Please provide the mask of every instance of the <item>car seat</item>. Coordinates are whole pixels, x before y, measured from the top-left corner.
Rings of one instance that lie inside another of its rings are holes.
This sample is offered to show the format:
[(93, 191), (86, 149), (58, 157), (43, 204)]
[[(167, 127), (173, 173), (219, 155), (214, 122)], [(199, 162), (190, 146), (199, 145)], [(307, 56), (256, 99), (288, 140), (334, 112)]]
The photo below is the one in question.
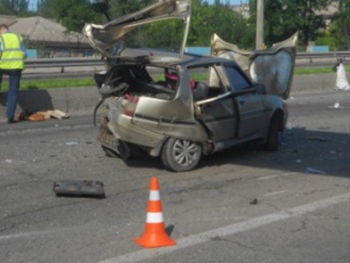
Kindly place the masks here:
[(193, 98), (195, 101), (202, 100), (206, 98), (207, 98), (209, 90), (209, 86), (207, 84), (200, 82), (198, 82), (196, 86), (193, 90)]

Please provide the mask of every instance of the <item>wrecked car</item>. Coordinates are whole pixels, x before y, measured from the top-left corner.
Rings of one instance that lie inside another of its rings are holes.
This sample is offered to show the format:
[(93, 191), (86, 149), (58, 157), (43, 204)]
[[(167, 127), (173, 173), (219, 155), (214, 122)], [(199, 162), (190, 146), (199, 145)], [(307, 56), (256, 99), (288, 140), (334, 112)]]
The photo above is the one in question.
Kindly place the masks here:
[[(184, 53), (190, 20), (190, 2), (186, 0), (167, 0), (158, 2), (135, 13), (123, 17), (104, 25), (87, 24), (84, 29), (84, 33), (90, 41), (92, 46), (104, 55), (108, 66), (106, 71), (96, 73), (94, 77), (102, 98), (100, 104), (106, 105), (106, 113), (103, 117), (98, 138), (106, 155), (115, 157), (119, 156), (126, 160), (136, 155), (143, 154), (160, 158), (167, 169), (178, 172), (189, 171), (196, 167), (202, 155), (209, 155), (236, 145), (252, 141), (261, 142), (267, 151), (277, 151), (279, 132), (283, 131), (289, 114), (285, 102), (289, 95), (294, 68), (296, 35), (284, 42), (275, 45), (269, 50), (248, 52), (240, 50), (234, 45), (225, 42), (215, 35), (212, 39), (212, 56), (199, 56)], [(125, 35), (140, 26), (171, 19), (180, 19), (184, 27), (184, 33), (179, 52), (164, 51), (141, 48), (131, 48), (126, 45)]]

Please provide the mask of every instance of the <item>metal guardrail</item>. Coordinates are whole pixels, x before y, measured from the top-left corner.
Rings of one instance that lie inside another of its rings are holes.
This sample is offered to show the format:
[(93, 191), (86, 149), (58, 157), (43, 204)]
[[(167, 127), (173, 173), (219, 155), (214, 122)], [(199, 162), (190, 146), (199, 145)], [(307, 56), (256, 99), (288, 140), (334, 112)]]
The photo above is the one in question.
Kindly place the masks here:
[(335, 58), (345, 58), (350, 57), (350, 51), (337, 51), (333, 52), (316, 52), (312, 53), (308, 52), (298, 52), (297, 55), (297, 59), (312, 59), (323, 58), (325, 59), (330, 58), (328, 59)]
[(29, 68), (61, 68), (61, 72), (64, 73), (64, 69), (67, 67), (82, 67), (91, 66), (89, 67), (98, 66), (102, 66), (104, 65), (104, 61), (100, 58), (54, 58), (50, 59), (27, 59), (25, 62), (26, 67)]
[[(312, 63), (317, 62), (323, 60), (322, 63), (319, 63), (318, 66), (328, 66), (336, 63), (336, 59), (343, 59), (345, 63), (346, 59), (350, 57), (350, 51), (337, 51), (335, 52), (317, 52), (313, 53), (307, 52), (301, 52), (297, 53), (297, 55), (296, 59), (297, 59), (296, 64), (297, 68), (298, 66), (301, 67), (301, 66), (306, 67), (308, 66), (308, 62), (307, 64), (303, 63), (305, 64), (297, 63), (303, 60), (308, 60), (309, 63)], [(328, 59), (328, 63), (324, 61)]]
[[(48, 68), (46, 67), (54, 68), (61, 68), (61, 72), (63, 73), (65, 67), (82, 67), (91, 66), (89, 67), (98, 66), (104, 66), (104, 61), (100, 58), (54, 58), (50, 59), (26, 59), (26, 68)], [(317, 59), (334, 59), (341, 58), (345, 59), (350, 57), (350, 51), (337, 51), (335, 52), (317, 52), (313, 53), (305, 52), (297, 52), (297, 60), (304, 59), (308, 59), (311, 64)]]

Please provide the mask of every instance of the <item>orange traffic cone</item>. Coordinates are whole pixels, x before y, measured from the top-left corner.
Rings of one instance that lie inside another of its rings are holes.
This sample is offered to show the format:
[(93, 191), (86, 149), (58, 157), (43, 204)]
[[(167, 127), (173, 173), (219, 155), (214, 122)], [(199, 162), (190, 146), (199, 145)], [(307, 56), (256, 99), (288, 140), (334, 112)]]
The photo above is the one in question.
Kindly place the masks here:
[(165, 230), (165, 225), (163, 220), (162, 207), (159, 192), (159, 187), (158, 178), (154, 177), (151, 179), (150, 192), (148, 204), (148, 210), (145, 230), (144, 234), (140, 237), (135, 239), (136, 243), (146, 248), (153, 248), (158, 247), (171, 246), (176, 245), (176, 242), (169, 237)]

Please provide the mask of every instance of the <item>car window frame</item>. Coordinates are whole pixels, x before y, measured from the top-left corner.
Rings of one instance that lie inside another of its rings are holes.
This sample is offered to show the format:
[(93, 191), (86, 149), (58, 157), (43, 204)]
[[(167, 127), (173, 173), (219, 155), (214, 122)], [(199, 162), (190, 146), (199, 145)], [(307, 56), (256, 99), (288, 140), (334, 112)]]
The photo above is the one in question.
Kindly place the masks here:
[(188, 67), (188, 69), (190, 69), (203, 67), (207, 67), (208, 72), (209, 70), (209, 68), (212, 67), (216, 73), (220, 81), (219, 80), (220, 85), (220, 89), (223, 93), (211, 98), (206, 99), (197, 101), (196, 100), (195, 104), (199, 105), (197, 106), (213, 102), (219, 100), (226, 99), (224, 98), (232, 96), (232, 94), (227, 88), (223, 79), (223, 75), (225, 75), (224, 71), (224, 67), (222, 63), (207, 63), (199, 65)]
[[(229, 63), (224, 63), (223, 66), (225, 72), (227, 84), (227, 89), (228, 87), (231, 91), (232, 92), (238, 92), (249, 91), (255, 90), (255, 87), (251, 80), (247, 77), (243, 70), (237, 65)], [(234, 68), (243, 78), (247, 83), (249, 85), (245, 88), (241, 89), (235, 89), (235, 88), (232, 82), (231, 84), (231, 79), (228, 70), (226, 69), (230, 67), (230, 68)]]

